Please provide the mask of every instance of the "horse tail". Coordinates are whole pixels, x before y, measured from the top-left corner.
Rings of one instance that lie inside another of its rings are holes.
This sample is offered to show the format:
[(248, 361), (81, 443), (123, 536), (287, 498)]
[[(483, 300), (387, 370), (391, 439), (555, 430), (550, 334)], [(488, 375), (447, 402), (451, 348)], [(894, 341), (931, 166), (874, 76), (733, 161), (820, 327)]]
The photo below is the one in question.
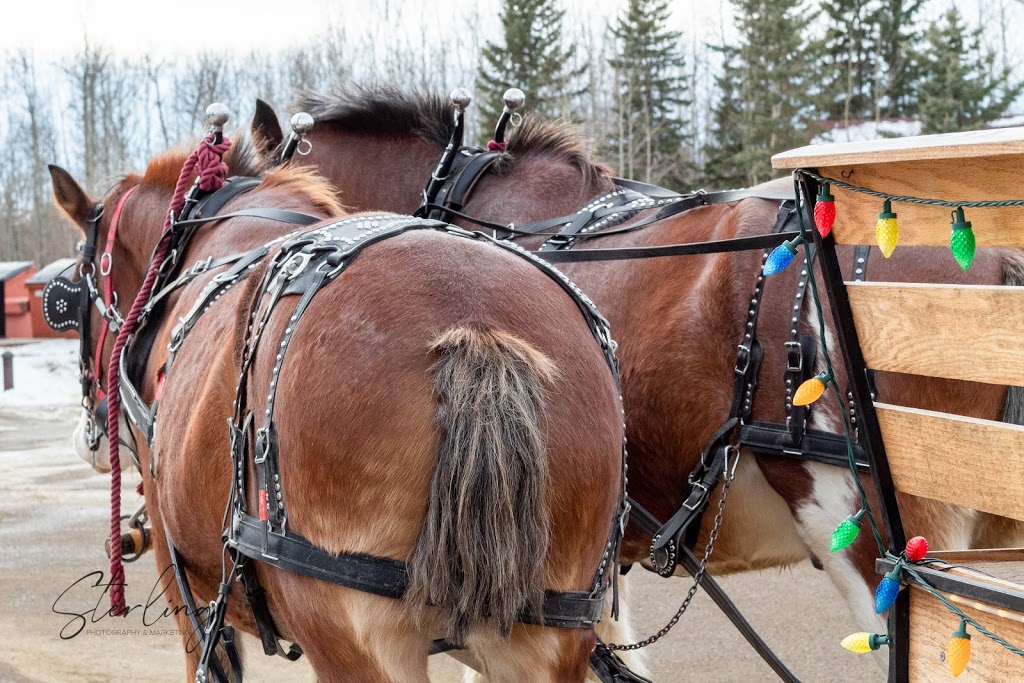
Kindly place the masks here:
[(427, 516), (409, 571), (408, 599), (412, 605), (437, 607), (446, 638), (461, 643), (469, 630), (489, 618), (505, 638), (525, 608), (540, 615), (544, 595), (546, 558), (549, 542), (550, 515), (547, 502), (548, 464), (541, 426), (545, 385), (556, 377), (556, 367), (544, 354), (510, 333), (457, 327), (444, 332), (431, 344), (437, 359), (432, 368), (433, 390), (439, 404), (436, 420), (441, 436), (430, 490)]
[[(1018, 250), (1005, 250), (1003, 254), (1003, 281), (1005, 285), (1016, 286), (1024, 286), (1024, 253)], [(1003, 421), (1012, 424), (1024, 425), (1024, 388), (1017, 386), (1009, 386), (1004, 411)]]

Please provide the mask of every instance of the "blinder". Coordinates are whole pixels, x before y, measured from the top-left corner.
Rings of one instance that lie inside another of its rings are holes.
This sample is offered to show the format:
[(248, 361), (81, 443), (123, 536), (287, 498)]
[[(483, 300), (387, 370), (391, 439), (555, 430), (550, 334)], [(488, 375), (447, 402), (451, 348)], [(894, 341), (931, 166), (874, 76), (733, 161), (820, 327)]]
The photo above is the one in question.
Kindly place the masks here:
[(83, 281), (74, 282), (65, 275), (78, 266), (74, 264), (59, 275), (50, 280), (44, 288), (42, 296), (42, 308), (45, 321), (50, 328), (57, 332), (63, 332), (72, 329), (81, 333), (82, 325), (82, 314), (89, 315), (89, 292)]

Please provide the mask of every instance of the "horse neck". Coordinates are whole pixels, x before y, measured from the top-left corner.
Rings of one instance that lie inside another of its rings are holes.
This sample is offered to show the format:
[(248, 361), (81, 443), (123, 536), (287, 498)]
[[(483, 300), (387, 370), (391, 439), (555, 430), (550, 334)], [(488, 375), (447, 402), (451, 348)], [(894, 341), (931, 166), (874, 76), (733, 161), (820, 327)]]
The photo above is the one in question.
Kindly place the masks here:
[[(122, 313), (126, 312), (141, 287), (152, 254), (163, 232), (165, 216), (174, 188), (140, 186), (126, 202), (120, 215), (113, 249), (111, 273)], [(116, 199), (106, 202), (109, 207), (106, 220), (101, 224), (97, 247), (100, 254), (105, 250), (114, 208), (122, 195), (120, 193)], [(124, 185), (126, 190), (134, 185), (138, 178), (129, 178)]]
[(464, 207), (465, 211), (477, 218), (504, 224), (513, 223), (520, 224), (543, 220), (572, 213), (593, 197), (614, 187), (610, 177), (603, 174), (593, 174), (566, 160), (541, 153), (514, 156), (504, 168), (495, 173), (488, 173), (483, 176)]
[(423, 190), (441, 152), (415, 136), (392, 137), (350, 132), (340, 128), (328, 125), (314, 132), (310, 138), (312, 149), (309, 155), (302, 157), (303, 162), (314, 167), (340, 190), (339, 196), (344, 206), (363, 211), (387, 211), (409, 215), (419, 207)]

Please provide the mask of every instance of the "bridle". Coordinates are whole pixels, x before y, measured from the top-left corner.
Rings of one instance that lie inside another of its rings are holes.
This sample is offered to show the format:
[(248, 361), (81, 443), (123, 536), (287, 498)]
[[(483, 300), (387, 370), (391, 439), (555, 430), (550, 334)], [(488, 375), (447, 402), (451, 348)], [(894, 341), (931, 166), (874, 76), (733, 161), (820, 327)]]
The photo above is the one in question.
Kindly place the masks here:
[[(102, 252), (97, 260), (98, 238), (104, 211), (102, 202), (93, 206), (86, 221), (84, 241), (80, 242), (77, 248), (82, 257), (81, 262), (71, 266), (44, 287), (42, 300), (44, 319), (50, 328), (59, 333), (73, 328), (79, 335), (79, 376), (82, 392), (82, 405), (87, 417), (85, 429), (86, 441), (94, 462), (101, 438), (106, 434), (106, 396), (101, 380), (103, 351), (108, 333), (116, 334), (123, 322), (112, 272), (113, 252), (122, 212), (128, 199), (139, 186), (135, 185), (121, 195), (115, 207), (107, 232), (107, 238)], [(101, 321), (95, 352), (90, 349), (93, 307), (99, 313)], [(79, 280), (73, 281), (66, 275), (77, 267)], [(102, 277), (102, 283), (97, 283), (97, 276)]]

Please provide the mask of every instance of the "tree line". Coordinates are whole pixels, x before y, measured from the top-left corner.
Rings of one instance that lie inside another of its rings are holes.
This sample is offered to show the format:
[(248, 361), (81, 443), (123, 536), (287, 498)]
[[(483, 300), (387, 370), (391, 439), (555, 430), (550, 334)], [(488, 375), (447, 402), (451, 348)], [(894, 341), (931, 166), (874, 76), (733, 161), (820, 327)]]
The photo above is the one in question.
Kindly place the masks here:
[(276, 53), (258, 49), (244, 55), (210, 52), (164, 59), (149, 55), (129, 59), (86, 41), (76, 54), (55, 64), (42, 63), (26, 50), (5, 52), (0, 94), (0, 260), (31, 259), (40, 263), (68, 254), (73, 233), (56, 230), (46, 163), (60, 162), (100, 196), (119, 174), (139, 167), (158, 151), (193, 137), (200, 128), (206, 104), (220, 99), (236, 110), (236, 122), (247, 120), (257, 95), (284, 109), (298, 89), (331, 89), (351, 82), (388, 81), (424, 91), (445, 92), (455, 85), (475, 85), (476, 105), (470, 109), (469, 130), (475, 139), (486, 141), (501, 109), (501, 94), (512, 85), (527, 92), (526, 110), (544, 116), (572, 118), (583, 128), (598, 155), (621, 175), (678, 189), (742, 187), (771, 179), (770, 155), (808, 142), (831, 126), (895, 119), (916, 119), (925, 133), (977, 129), (1011, 112), (1024, 87), (1011, 50), (1015, 13), (1012, 0), (986, 0), (987, 15), (972, 23), (952, 4), (914, 0), (732, 0), (732, 37), (690, 34), (673, 30), (670, 0), (628, 0), (604, 28), (569, 19), (558, 0), (503, 0), (498, 34), (484, 42), (476, 30), (453, 31), (441, 41), (426, 33), (394, 37), (383, 25), (379, 34), (352, 36), (332, 25), (299, 47)]

